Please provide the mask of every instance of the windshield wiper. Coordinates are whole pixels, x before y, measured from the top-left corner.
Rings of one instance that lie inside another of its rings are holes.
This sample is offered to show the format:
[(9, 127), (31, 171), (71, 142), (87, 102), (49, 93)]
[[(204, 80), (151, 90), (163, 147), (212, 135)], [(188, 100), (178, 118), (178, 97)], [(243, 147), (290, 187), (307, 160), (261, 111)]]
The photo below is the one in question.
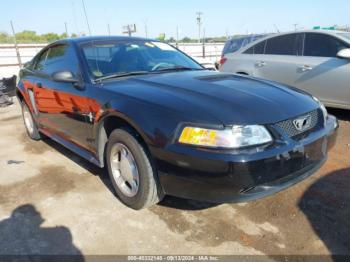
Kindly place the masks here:
[(95, 79), (95, 81), (102, 81), (104, 80), (116, 78), (128, 76), (142, 75), (150, 73), (147, 71), (133, 71), (131, 72), (121, 72), (114, 74), (112, 74), (100, 77)]
[(195, 68), (180, 66), (176, 66), (174, 67), (164, 68), (153, 71), (151, 72), (154, 73), (160, 72), (177, 71), (184, 71), (188, 70), (189, 71), (202, 70), (206, 70), (203, 68)]

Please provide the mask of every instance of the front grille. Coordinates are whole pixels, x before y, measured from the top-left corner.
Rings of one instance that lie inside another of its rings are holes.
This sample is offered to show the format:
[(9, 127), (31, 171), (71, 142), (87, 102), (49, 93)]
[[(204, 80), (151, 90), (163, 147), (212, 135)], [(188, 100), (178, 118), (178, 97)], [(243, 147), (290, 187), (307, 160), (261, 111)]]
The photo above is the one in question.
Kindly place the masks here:
[[(314, 111), (308, 113), (292, 119), (290, 119), (276, 123), (276, 127), (277, 126), (283, 130), (289, 137), (294, 138), (301, 138), (303, 135), (308, 133), (318, 127), (322, 122), (322, 118), (323, 118), (322, 114), (323, 113), (318, 110), (314, 110)], [(300, 117), (305, 116), (310, 114), (311, 118), (311, 123), (309, 127), (307, 129), (300, 131), (296, 128), (293, 122), (295, 120), (299, 118)]]

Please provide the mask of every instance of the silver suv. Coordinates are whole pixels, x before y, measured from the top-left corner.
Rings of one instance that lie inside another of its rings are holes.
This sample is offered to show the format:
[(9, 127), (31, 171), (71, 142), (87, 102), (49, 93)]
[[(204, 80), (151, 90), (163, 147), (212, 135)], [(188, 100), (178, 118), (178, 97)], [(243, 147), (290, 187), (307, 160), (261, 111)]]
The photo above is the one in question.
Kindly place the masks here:
[(312, 31), (304, 31), (271, 35), (254, 41), (234, 52), (224, 54), (220, 62), (219, 71), (243, 74), (275, 81), (302, 89), (312, 94), (320, 99), (326, 106), (339, 108), (350, 109), (350, 32), (314, 30)]

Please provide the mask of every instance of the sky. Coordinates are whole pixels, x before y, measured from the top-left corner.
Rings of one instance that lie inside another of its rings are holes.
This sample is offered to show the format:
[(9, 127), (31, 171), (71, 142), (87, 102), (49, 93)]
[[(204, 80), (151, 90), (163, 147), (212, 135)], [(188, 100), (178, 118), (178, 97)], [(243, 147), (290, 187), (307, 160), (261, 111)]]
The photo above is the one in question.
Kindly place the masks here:
[[(120, 35), (122, 31), (122, 26), (128, 24), (137, 24), (137, 36), (145, 36), (147, 26), (147, 36), (155, 38), (161, 33), (165, 33), (167, 38), (176, 36), (177, 28), (179, 28), (179, 38), (187, 37), (198, 38), (198, 28), (196, 20), (196, 12), (203, 12), (203, 28), (207, 37), (252, 33), (276, 32), (276, 30), (285, 31), (294, 30), (295, 24), (300, 28), (311, 28), (315, 26), (350, 25), (350, 0), (310, 0), (306, 1), (266, 0), (178, 0), (84, 0), (92, 35), (108, 35), (108, 23), (112, 35)], [(65, 24), (67, 22), (68, 34), (84, 32), (88, 35), (88, 30), (82, 6), (82, 0), (6, 0), (1, 2), (0, 31), (11, 32), (10, 22), (12, 19), (16, 31), (33, 30), (40, 34), (50, 32), (61, 33), (65, 32)]]

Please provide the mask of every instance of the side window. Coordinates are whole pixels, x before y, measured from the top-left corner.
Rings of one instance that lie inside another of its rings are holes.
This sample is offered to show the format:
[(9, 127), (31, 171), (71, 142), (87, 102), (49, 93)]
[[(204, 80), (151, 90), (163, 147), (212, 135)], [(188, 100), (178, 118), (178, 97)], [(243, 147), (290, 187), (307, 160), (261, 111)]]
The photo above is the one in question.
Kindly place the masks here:
[(244, 54), (263, 54), (265, 53), (265, 49), (266, 41), (262, 41), (264, 42), (261, 42), (255, 45), (244, 52)]
[(48, 48), (47, 50), (42, 53), (37, 59), (35, 63), (34, 70), (39, 71), (43, 71), (45, 63), (49, 50)]
[(58, 71), (65, 70), (71, 71), (75, 75), (78, 71), (78, 60), (74, 51), (71, 46), (65, 45), (58, 45), (50, 48), (47, 57), (45, 64), (44, 72), (48, 74), (51, 74)]
[(337, 53), (341, 50), (347, 48), (346, 44), (332, 36), (326, 35), (327, 34), (313, 33), (307, 33), (305, 39), (304, 56), (325, 57), (336, 57)]
[(301, 55), (302, 53), (302, 49), (303, 35), (301, 34), (287, 34), (289, 35), (284, 35), (275, 37), (267, 40), (267, 42), (265, 50), (265, 54), (278, 55)]
[(48, 75), (50, 75), (55, 72), (63, 70), (68, 70), (75, 74), (78, 72), (78, 60), (74, 51), (70, 46), (61, 44), (51, 47), (43, 53), (39, 57), (35, 64), (34, 70), (43, 72)]

